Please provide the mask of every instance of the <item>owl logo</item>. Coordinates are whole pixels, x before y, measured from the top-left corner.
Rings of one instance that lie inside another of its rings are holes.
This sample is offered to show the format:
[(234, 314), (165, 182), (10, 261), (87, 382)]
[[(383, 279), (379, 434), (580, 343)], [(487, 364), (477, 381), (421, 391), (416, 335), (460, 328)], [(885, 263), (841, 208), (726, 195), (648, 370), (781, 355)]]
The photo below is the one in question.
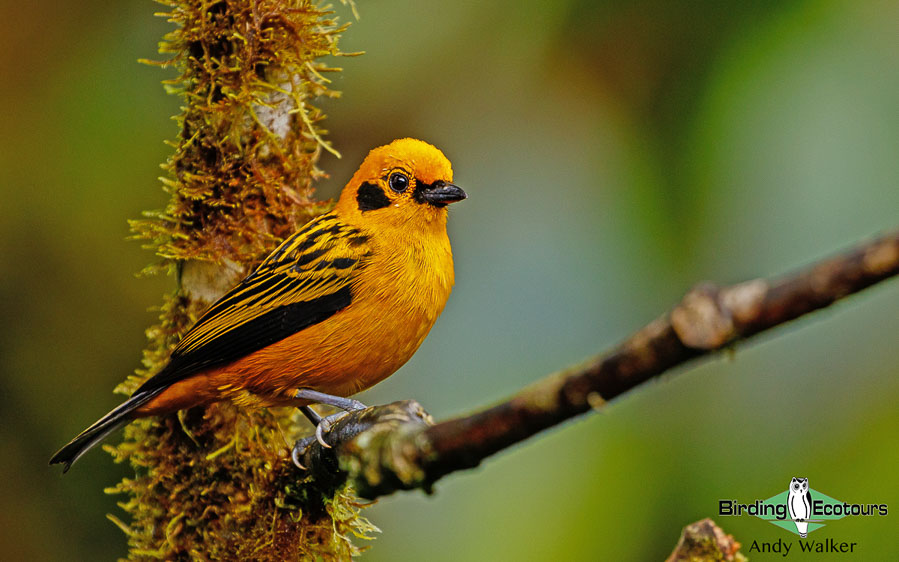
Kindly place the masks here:
[(808, 478), (801, 478), (793, 477), (789, 486), (787, 504), (790, 515), (796, 526), (799, 534), (801, 538), (807, 538), (808, 522), (811, 515), (811, 508), (812, 502), (809, 487)]

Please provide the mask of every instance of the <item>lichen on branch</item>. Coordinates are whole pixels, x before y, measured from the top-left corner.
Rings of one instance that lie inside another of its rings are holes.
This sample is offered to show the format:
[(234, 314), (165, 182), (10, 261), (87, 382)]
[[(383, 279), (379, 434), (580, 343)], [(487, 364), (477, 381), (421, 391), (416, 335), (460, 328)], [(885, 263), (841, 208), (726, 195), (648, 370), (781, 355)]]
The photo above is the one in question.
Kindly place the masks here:
[[(117, 392), (130, 394), (143, 380), (161, 370), (179, 337), (213, 301), (263, 259), (284, 238), (330, 205), (313, 199), (313, 181), (324, 174), (316, 166), (322, 150), (334, 151), (323, 138), (322, 113), (315, 100), (339, 95), (329, 88), (327, 73), (339, 70), (326, 64), (324, 57), (344, 55), (338, 48), (338, 37), (346, 29), (328, 9), (304, 0), (229, 0), (225, 1), (165, 0), (168, 11), (160, 15), (176, 25), (159, 46), (166, 59), (148, 63), (177, 69), (178, 77), (164, 82), (167, 90), (182, 97), (182, 113), (176, 117), (179, 133), (161, 180), (170, 197), (166, 208), (131, 222), (132, 230), (159, 258), (148, 270), (174, 272), (179, 286), (160, 306), (160, 321), (147, 331), (149, 343), (143, 359), (144, 368), (117, 387)], [(130, 462), (136, 473), (106, 491), (126, 496), (120, 504), (131, 520), (109, 516), (128, 536), (130, 559), (344, 559), (361, 551), (351, 538), (370, 536), (376, 529), (359, 514), (360, 505), (347, 490), (303, 476), (290, 462), (289, 450), (298, 422), (289, 409), (240, 410), (226, 403), (168, 416), (136, 420), (126, 427), (124, 443), (104, 447), (120, 462)]]

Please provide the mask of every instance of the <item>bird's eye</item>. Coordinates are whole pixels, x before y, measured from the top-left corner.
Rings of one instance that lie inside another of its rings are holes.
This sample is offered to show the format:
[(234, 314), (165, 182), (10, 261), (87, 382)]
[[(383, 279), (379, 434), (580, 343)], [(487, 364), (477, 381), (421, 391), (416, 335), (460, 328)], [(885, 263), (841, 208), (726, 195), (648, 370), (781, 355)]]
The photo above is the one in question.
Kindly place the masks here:
[(388, 182), (391, 189), (396, 192), (400, 193), (405, 191), (409, 186), (409, 178), (405, 174), (398, 172), (393, 172), (389, 177)]

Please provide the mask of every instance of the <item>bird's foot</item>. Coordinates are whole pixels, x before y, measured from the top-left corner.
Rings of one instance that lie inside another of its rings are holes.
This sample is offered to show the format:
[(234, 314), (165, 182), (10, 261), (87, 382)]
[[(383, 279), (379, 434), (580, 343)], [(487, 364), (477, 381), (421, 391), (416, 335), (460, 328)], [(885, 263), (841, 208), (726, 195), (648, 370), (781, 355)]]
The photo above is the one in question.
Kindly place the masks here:
[[(317, 441), (323, 448), (328, 449), (333, 447), (324, 439), (337, 422), (348, 415), (350, 411), (341, 411), (318, 419), (314, 435), (299, 439), (295, 444), (291, 452), (291, 459), (298, 468), (305, 470), (305, 466), (299, 460), (302, 452), (306, 450), (308, 446)], [(357, 402), (358, 406), (353, 411), (363, 410), (367, 408), (362, 404)]]
[(356, 400), (343, 397), (334, 396), (307, 389), (299, 389), (294, 396), (299, 399), (313, 400), (317, 402), (330, 405), (339, 408), (343, 411), (322, 417), (308, 406), (299, 407), (301, 411), (316, 427), (314, 437), (308, 437), (297, 441), (291, 453), (291, 457), (295, 465), (302, 469), (306, 468), (298, 461), (301, 454), (313, 441), (317, 441), (324, 448), (331, 448), (324, 437), (332, 430), (337, 422), (349, 413), (366, 409), (366, 405)]
[(407, 489), (410, 482), (417, 482), (425, 474), (423, 464), (427, 460), (416, 447), (407, 446), (434, 423), (418, 402), (407, 400), (384, 405), (373, 406), (360, 411), (349, 412), (332, 424), (330, 431), (322, 432), (330, 448), (326, 447), (313, 435), (298, 441), (291, 455), (293, 461), (307, 476), (314, 477), (319, 484), (326, 486), (339, 486), (350, 480), (363, 497), (374, 498), (388, 490)]

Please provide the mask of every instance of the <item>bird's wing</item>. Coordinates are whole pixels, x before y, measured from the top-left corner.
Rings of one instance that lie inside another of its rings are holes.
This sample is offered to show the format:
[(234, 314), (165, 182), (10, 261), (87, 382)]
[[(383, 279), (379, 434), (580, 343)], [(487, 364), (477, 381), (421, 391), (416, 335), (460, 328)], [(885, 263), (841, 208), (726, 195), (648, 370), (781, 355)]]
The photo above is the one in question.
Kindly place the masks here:
[(370, 255), (369, 239), (361, 231), (340, 221), (331, 213), (313, 220), (281, 244), (256, 270), (209, 308), (178, 344), (165, 368), (142, 385), (135, 394), (164, 387), (204, 369), (228, 363), (274, 343), (309, 326), (323, 321), (352, 303), (352, 280)]

